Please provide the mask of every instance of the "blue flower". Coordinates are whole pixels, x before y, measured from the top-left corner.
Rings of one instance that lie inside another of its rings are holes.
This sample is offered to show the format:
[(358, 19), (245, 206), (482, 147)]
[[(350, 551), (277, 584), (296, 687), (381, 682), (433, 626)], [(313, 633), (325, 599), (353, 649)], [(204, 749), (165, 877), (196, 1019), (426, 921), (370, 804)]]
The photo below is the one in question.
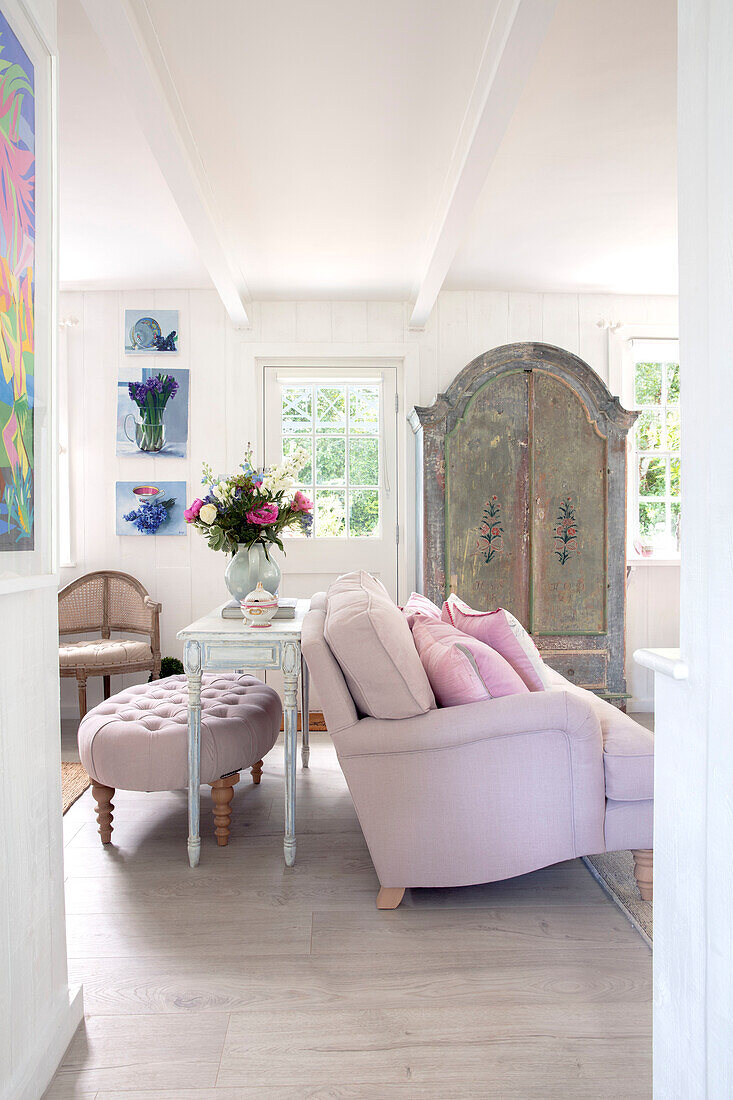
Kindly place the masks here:
[(131, 511), (123, 516), (124, 520), (132, 523), (141, 534), (155, 534), (159, 528), (168, 518), (168, 508), (175, 504), (175, 499), (168, 501), (143, 501), (137, 509)]

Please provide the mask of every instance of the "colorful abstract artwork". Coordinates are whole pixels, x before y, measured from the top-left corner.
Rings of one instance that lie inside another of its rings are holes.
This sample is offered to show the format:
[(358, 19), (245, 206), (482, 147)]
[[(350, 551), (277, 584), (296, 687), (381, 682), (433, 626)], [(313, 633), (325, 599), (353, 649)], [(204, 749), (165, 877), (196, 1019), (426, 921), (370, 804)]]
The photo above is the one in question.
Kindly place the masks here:
[(7, 21), (0, 11), (0, 546), (0, 551), (32, 550), (34, 546), (34, 272), (35, 250), (35, 115), (33, 66)]

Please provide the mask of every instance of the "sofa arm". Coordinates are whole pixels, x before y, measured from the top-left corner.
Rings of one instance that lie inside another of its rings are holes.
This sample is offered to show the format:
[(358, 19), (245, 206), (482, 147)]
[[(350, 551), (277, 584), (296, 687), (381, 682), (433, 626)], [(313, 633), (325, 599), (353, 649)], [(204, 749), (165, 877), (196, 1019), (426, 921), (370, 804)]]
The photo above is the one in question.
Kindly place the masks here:
[(340, 759), (364, 756), (454, 748), (493, 738), (551, 731), (564, 732), (572, 742), (589, 742), (590, 753), (597, 752), (598, 760), (602, 761), (602, 735), (599, 721), (589, 701), (567, 692), (553, 691), (515, 695), (429, 711), (425, 714), (407, 719), (391, 720), (364, 718), (351, 727), (333, 734), (332, 738)]
[(565, 691), (524, 694), (432, 711), (414, 718), (390, 721), (367, 718), (331, 735), (382, 887), (463, 885), (512, 877), (566, 859), (604, 850), (605, 797), (601, 727), (589, 701)]

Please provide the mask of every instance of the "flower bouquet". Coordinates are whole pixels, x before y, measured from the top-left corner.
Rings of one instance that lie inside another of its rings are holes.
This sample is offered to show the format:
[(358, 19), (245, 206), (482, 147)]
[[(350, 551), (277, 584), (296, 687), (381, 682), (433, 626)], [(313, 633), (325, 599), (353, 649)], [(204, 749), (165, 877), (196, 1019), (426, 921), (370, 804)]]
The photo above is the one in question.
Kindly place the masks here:
[(165, 437), (163, 414), (168, 401), (174, 398), (179, 388), (179, 384), (171, 374), (159, 374), (140, 382), (129, 382), (128, 387), (129, 397), (138, 407), (140, 411), (139, 419), (133, 417), (135, 429), (135, 440), (128, 434), (125, 421), (125, 433), (131, 442), (135, 442), (139, 449), (146, 452), (159, 452), (164, 445)]
[(281, 534), (285, 528), (299, 527), (308, 536), (311, 528), (313, 503), (299, 490), (295, 490), (296, 474), (308, 457), (305, 451), (298, 450), (278, 465), (259, 471), (253, 463), (252, 452), (248, 452), (239, 472), (227, 477), (214, 477), (210, 465), (204, 464), (202, 482), (208, 490), (205, 497), (194, 500), (184, 513), (186, 521), (204, 535), (211, 549), (224, 551), (235, 555), (227, 570), (227, 585), (235, 599), (242, 600), (259, 580), (267, 591), (276, 594), (280, 579), (280, 569), (270, 558), (269, 548), (274, 545), (284, 552)]

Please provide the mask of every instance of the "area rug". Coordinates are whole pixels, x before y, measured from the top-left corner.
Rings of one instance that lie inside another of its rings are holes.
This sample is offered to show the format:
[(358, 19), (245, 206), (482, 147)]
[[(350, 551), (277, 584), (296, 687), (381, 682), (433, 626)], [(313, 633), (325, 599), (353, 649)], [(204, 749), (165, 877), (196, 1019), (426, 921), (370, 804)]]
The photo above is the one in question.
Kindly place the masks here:
[(630, 851), (621, 851), (585, 857), (581, 857), (593, 876), (620, 909), (650, 947), (653, 939), (653, 903), (643, 901), (638, 894), (634, 874), (633, 857)]
[(82, 764), (77, 762), (61, 762), (62, 774), (62, 796), (63, 814), (65, 814), (68, 810), (90, 785), (91, 781)]

